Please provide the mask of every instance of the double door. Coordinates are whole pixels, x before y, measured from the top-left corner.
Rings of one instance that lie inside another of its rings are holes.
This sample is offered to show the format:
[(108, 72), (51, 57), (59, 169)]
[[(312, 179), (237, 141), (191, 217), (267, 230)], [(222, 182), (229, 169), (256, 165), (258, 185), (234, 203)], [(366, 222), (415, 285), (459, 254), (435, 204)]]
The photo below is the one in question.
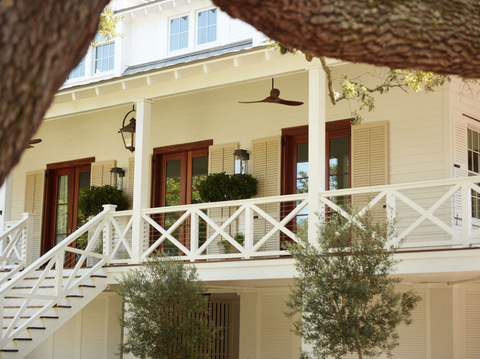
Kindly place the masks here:
[[(154, 154), (155, 166), (153, 186), (153, 206), (158, 207), (169, 207), (189, 204), (202, 203), (198, 191), (198, 183), (208, 175), (208, 146), (207, 148), (195, 150), (183, 150), (172, 153), (161, 154)], [(190, 220), (186, 220), (170, 234), (186, 247), (190, 249)], [(161, 215), (157, 215), (155, 219), (163, 228), (168, 229), (185, 213), (181, 211), (173, 211)], [(167, 254), (172, 255), (183, 255), (169, 240), (165, 240), (162, 250)], [(200, 221), (198, 230), (199, 238), (199, 246), (206, 241), (206, 223)], [(156, 241), (160, 235), (158, 231), (151, 232), (151, 242)]]
[(90, 180), (91, 164), (75, 165), (59, 168), (47, 170), (47, 192), (45, 233), (43, 243), (43, 254), (62, 241), (79, 227), (87, 221), (77, 209), (80, 190), (87, 188), (90, 184)]

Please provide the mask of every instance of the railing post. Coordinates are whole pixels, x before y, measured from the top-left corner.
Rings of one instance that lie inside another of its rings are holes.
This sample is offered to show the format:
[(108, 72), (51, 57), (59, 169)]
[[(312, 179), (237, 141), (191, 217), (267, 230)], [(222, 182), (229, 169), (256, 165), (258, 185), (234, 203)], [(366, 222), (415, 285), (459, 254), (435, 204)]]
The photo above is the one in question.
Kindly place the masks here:
[(22, 256), (25, 261), (25, 267), (28, 267), (33, 261), (33, 238), (34, 218), (35, 214), (31, 213), (22, 213), (23, 218), (27, 218), (25, 229), (22, 238), (22, 248), (21, 250)]
[(470, 243), (467, 240), (470, 233), (470, 229), (472, 220), (472, 213), (471, 190), (469, 185), (470, 184), (466, 183), (462, 185), (461, 196), (462, 194), (462, 237), (463, 247), (469, 247)]
[(246, 204), (245, 207), (245, 236), (244, 243), (245, 253), (246, 251), (245, 259), (251, 258), (251, 251), (254, 244), (253, 241), (253, 212), (250, 204)]
[(310, 244), (317, 246), (317, 226), (323, 214), (322, 206), (320, 202), (319, 193), (325, 191), (326, 186), (325, 179), (326, 162), (325, 158), (326, 138), (326, 103), (326, 85), (325, 74), (320, 65), (309, 69), (309, 87), (308, 91), (309, 99), (308, 118), (309, 128), (308, 132), (309, 168), (308, 205), (308, 240)]
[(396, 203), (396, 199), (394, 194), (390, 192), (387, 192), (385, 196), (386, 200), (386, 216), (388, 225), (390, 225), (392, 230), (392, 233), (395, 237), (391, 239), (396, 239)]
[(103, 232), (103, 254), (108, 256), (110, 257), (112, 253), (112, 250), (114, 246), (114, 240), (112, 224), (112, 220), (111, 213), (115, 212), (117, 206), (115, 205), (103, 205), (104, 211), (108, 211), (109, 212), (109, 216), (105, 225), (105, 229)]
[(198, 250), (199, 246), (199, 217), (195, 210), (191, 210), (190, 221), (190, 261), (193, 262), (195, 261), (195, 252)]

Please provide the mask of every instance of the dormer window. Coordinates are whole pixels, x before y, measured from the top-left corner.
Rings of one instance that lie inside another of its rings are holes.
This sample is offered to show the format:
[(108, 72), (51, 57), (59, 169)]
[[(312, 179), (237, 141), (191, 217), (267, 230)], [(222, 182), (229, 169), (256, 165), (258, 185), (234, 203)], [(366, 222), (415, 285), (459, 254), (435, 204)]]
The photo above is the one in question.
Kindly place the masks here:
[(188, 44), (189, 16), (184, 16), (178, 18), (172, 19), (170, 25), (170, 51), (173, 51), (186, 48), (188, 47)]
[(197, 44), (199, 45), (204, 44), (209, 42), (213, 42), (217, 40), (217, 8), (213, 9), (207, 10), (198, 13), (198, 25)]
[(96, 47), (95, 48), (95, 74), (99, 73), (112, 70), (114, 69), (114, 62), (115, 42), (108, 42), (104, 37), (99, 34), (95, 36)]
[(71, 71), (68, 77), (69, 80), (85, 76), (85, 72), (86, 56), (84, 56), (81, 61), (74, 70)]

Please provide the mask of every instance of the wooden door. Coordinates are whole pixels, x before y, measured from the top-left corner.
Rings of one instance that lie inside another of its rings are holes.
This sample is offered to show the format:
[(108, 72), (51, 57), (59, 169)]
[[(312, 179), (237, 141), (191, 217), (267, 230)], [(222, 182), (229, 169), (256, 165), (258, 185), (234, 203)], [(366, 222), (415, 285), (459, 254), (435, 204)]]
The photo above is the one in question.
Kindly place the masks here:
[(48, 178), (46, 198), (47, 205), (45, 213), (46, 223), (43, 241), (43, 254), (62, 241), (79, 227), (84, 224), (86, 220), (77, 209), (79, 195), (80, 191), (90, 185), (90, 176), (91, 168), (90, 164), (79, 164), (77, 165), (65, 166), (48, 170), (47, 167)]
[[(177, 147), (177, 152), (155, 155), (154, 185), (154, 201), (153, 205), (156, 207), (167, 207), (198, 203), (201, 202), (198, 192), (198, 183), (208, 174), (208, 148), (201, 149), (183, 150)], [(170, 234), (187, 248), (190, 248), (190, 220), (186, 220)], [(159, 222), (163, 228), (168, 229), (185, 213), (173, 211), (157, 216), (154, 219)], [(166, 240), (161, 249), (168, 255), (183, 255), (171, 241)], [(200, 220), (199, 227), (199, 233), (200, 245), (205, 242), (206, 234), (206, 224)], [(151, 244), (159, 238), (160, 232), (153, 230), (151, 234)]]

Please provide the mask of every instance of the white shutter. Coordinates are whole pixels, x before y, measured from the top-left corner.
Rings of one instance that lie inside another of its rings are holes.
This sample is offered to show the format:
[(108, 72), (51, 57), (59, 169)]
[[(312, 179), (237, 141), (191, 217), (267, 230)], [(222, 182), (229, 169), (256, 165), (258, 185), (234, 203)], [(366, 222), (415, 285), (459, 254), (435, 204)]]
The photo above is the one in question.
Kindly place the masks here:
[[(228, 174), (234, 174), (234, 158), (233, 154), (235, 150), (239, 148), (238, 143), (231, 143), (227, 144), (213, 145), (209, 146), (209, 152), (208, 170), (209, 174), (224, 172)], [(235, 212), (236, 208), (231, 208), (227, 209), (212, 209), (208, 210), (208, 215), (216, 224), (220, 226)], [(219, 252), (218, 243), (222, 238), (219, 235), (208, 248), (207, 253), (210, 254), (218, 254)], [(234, 223), (227, 228), (227, 232), (233, 237), (237, 230), (237, 223)], [(207, 239), (214, 231), (210, 226), (207, 226)]]
[[(454, 168), (453, 172), (454, 178), (463, 178), (468, 177), (468, 133), (467, 120), (462, 116), (454, 116), (453, 121), (453, 158)], [(462, 218), (462, 198), (461, 191), (458, 191), (455, 195), (455, 208), (453, 216), (454, 217)], [(461, 227), (461, 222), (458, 222), (458, 226)], [(456, 219), (453, 223), (457, 223)]]
[(291, 331), (293, 328), (292, 320), (283, 315), (288, 309), (285, 303), (285, 295), (260, 295), (260, 312), (259, 345), (260, 359), (289, 359), (296, 356), (292, 356), (293, 350), (300, 345), (297, 345), (295, 336)]
[(26, 173), (26, 182), (25, 195), (24, 212), (34, 213), (33, 240), (33, 261), (39, 258), (41, 246), (42, 230), (43, 208), (44, 200), (45, 170), (39, 170)]
[(466, 359), (475, 359), (480, 358), (480, 343), (479, 339), (480, 327), (480, 291), (466, 291), (464, 299), (465, 316), (464, 329), (464, 346), (465, 350), (464, 357)]
[(133, 202), (134, 182), (134, 170), (135, 166), (134, 157), (128, 159), (128, 172), (127, 176), (128, 180), (128, 192), (128, 199), (130, 204), (130, 208), (133, 208)]
[[(388, 172), (389, 168), (388, 157), (388, 122), (383, 121), (351, 126), (352, 135), (352, 179), (351, 184), (353, 188), (377, 186), (388, 184)], [(364, 206), (369, 198), (368, 194), (363, 195), (354, 195), (352, 199), (353, 204), (358, 211)], [(385, 214), (384, 207), (386, 201), (382, 200), (372, 210), (372, 214), (374, 218), (384, 218)]]
[(76, 349), (77, 349), (75, 344), (78, 339), (77, 327), (77, 323), (79, 319), (79, 315), (75, 315), (62, 326), (54, 332), (53, 337), (53, 358), (75, 358)]
[(106, 345), (106, 326), (107, 300), (103, 298), (97, 298), (91, 302), (82, 310), (81, 343), (81, 359), (94, 359), (103, 358)]
[(109, 161), (93, 162), (91, 165), (91, 178), (90, 185), (95, 186), (99, 186), (110, 185), (110, 170), (117, 165), (115, 160), (111, 160)]
[(412, 312), (412, 322), (409, 326), (402, 324), (397, 327), (397, 332), (399, 335), (399, 341), (400, 345), (394, 350), (394, 359), (427, 359), (427, 317), (428, 301), (429, 299), (426, 293), (416, 292), (421, 297), (421, 301), (417, 305), (417, 306)]
[[(280, 196), (281, 166), (281, 136), (276, 136), (252, 141), (252, 176), (258, 180), (257, 197)], [(254, 242), (257, 242), (269, 232), (273, 227), (272, 223), (257, 217), (254, 221)], [(280, 203), (273, 203), (258, 206), (275, 219), (280, 220)], [(280, 250), (280, 233), (276, 233), (267, 240), (264, 250), (271, 251)]]

